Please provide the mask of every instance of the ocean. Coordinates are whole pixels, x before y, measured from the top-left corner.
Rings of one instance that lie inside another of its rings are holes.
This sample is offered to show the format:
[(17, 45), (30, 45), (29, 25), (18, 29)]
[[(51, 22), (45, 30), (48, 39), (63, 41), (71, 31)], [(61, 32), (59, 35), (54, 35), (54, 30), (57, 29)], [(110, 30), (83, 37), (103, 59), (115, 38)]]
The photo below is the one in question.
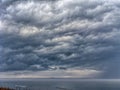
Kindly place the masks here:
[(115, 79), (0, 79), (0, 86), (3, 87), (8, 87), (16, 89), (15, 88), (18, 90), (120, 90), (120, 80), (118, 79), (119, 80)]

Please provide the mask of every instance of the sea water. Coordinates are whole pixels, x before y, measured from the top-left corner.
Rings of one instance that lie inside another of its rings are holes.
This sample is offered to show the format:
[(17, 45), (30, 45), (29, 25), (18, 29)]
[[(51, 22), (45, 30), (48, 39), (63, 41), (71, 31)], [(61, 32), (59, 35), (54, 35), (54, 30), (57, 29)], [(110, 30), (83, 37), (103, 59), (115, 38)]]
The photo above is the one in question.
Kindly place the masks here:
[(16, 88), (17, 86), (22, 88), (20, 88), (20, 90), (24, 90), (26, 89), (22, 87), (26, 87), (27, 89), (28, 90), (120, 90), (120, 80), (118, 79), (119, 80), (115, 79), (1, 79), (0, 82), (0, 86), (5, 87)]

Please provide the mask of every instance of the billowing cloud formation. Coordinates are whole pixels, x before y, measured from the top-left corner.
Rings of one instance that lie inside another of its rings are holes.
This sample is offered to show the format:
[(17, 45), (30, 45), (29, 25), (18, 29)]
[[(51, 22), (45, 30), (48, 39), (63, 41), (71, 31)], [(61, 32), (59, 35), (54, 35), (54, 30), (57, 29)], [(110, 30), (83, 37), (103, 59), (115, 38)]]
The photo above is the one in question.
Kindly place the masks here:
[(107, 63), (113, 62), (113, 57), (119, 55), (120, 45), (120, 11), (119, 13), (120, 7), (120, 1), (104, 0), (96, 1), (98, 0), (66, 0), (50, 1), (28, 0), (2, 0), (0, 3), (0, 71), (31, 71), (52, 70), (56, 70), (60, 69), (65, 70), (69, 68), (80, 68), (84, 69), (86, 68), (96, 70), (104, 69), (107, 67), (106, 64)]

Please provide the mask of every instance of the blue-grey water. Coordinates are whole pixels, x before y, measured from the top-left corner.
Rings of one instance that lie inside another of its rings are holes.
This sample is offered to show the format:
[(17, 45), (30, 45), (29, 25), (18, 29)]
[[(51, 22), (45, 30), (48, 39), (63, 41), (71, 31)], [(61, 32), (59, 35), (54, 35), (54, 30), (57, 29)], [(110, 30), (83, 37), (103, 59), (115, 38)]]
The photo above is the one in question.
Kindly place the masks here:
[(25, 90), (24, 87), (27, 87), (28, 90), (30, 89), (31, 90), (120, 90), (120, 80), (114, 79), (1, 79), (0, 82), (0, 86), (3, 87), (9, 87), (13, 88), (20, 87), (22, 88), (19, 90)]

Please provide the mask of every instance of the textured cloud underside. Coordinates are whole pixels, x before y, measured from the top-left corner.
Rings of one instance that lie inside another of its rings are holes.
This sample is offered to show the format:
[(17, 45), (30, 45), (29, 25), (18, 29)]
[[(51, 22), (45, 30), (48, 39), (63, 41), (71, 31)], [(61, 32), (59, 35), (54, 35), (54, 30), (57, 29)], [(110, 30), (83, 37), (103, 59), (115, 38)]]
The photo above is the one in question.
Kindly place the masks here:
[(103, 69), (107, 67), (105, 64), (106, 63), (114, 62), (112, 58), (119, 55), (120, 45), (120, 6), (120, 1), (104, 0), (66, 0), (50, 1), (28, 0), (2, 0), (0, 3), (0, 71), (25, 71), (23, 70), (32, 71), (55, 70), (65, 70), (71, 68), (84, 68), (96, 70)]

